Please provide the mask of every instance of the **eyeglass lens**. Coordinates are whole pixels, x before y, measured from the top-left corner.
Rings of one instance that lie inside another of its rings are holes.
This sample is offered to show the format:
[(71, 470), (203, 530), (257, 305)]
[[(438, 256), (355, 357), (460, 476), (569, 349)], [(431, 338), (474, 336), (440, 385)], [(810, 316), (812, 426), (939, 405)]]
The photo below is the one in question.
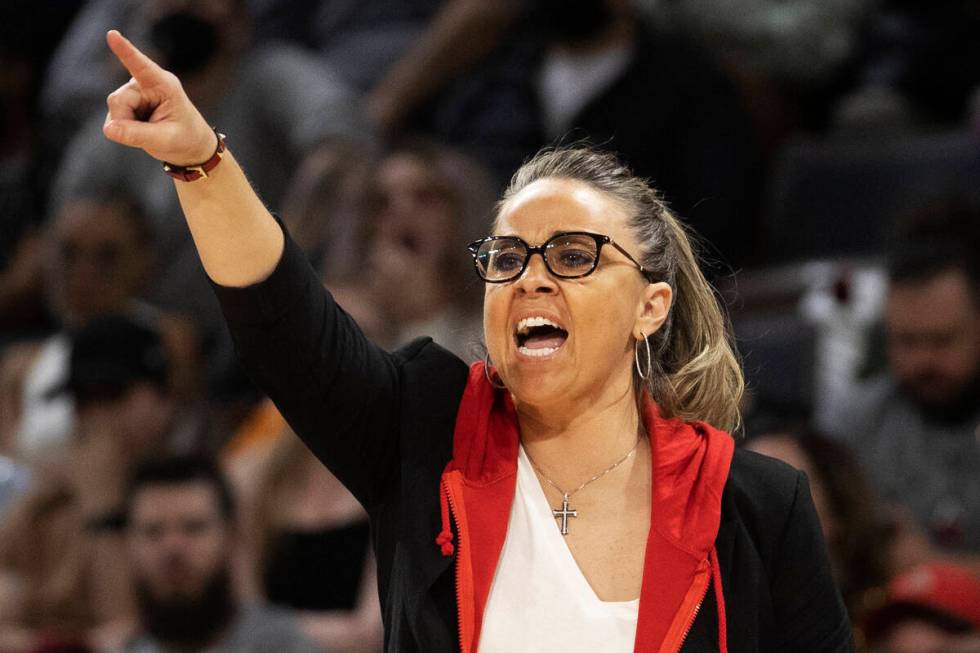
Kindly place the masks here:
[[(544, 257), (547, 268), (554, 274), (561, 277), (576, 277), (588, 275), (596, 266), (598, 250), (598, 245), (594, 237), (586, 235), (570, 234), (554, 236), (544, 244)], [(477, 267), (483, 277), (491, 282), (509, 279), (519, 276), (525, 267), (529, 253), (527, 245), (517, 238), (504, 237), (485, 241), (480, 246), (476, 255)]]

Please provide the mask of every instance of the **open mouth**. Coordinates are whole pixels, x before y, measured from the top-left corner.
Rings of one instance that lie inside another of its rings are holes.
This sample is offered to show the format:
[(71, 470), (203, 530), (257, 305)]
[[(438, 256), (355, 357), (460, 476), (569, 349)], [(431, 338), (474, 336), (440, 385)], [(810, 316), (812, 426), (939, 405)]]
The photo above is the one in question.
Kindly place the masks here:
[(421, 239), (418, 234), (413, 230), (404, 230), (399, 234), (398, 241), (405, 249), (415, 254), (419, 254), (422, 247)]
[(555, 352), (564, 344), (568, 337), (568, 331), (561, 326), (544, 317), (528, 317), (521, 320), (518, 324), (515, 335), (516, 344), (520, 353), (527, 356), (538, 357), (546, 356)]

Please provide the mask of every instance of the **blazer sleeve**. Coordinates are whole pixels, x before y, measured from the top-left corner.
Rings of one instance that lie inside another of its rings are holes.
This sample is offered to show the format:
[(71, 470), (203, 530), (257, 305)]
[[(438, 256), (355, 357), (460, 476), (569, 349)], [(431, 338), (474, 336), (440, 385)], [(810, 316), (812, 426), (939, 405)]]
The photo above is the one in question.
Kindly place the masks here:
[(789, 513), (776, 549), (772, 576), (770, 580), (777, 632), (774, 639), (779, 651), (840, 652), (854, 650), (850, 622), (841, 597), (833, 579), (830, 563), (819, 520), (811, 496), (806, 476), (798, 471), (795, 491)]
[(396, 430), (400, 358), (369, 342), (353, 320), (335, 303), (302, 251), (286, 232), (284, 253), (273, 272), (265, 280), (244, 288), (225, 287), (212, 282), (245, 372), (261, 390), (269, 395), (290, 425), (314, 453), (367, 508), (374, 505), (386, 483), (391, 482), (396, 469), (398, 441)]

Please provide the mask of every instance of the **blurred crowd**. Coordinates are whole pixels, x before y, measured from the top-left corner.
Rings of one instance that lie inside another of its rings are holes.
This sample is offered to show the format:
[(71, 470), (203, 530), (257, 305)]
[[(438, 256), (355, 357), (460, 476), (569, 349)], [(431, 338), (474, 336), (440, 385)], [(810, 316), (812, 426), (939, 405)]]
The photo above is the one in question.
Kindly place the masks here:
[(117, 28), (180, 79), (192, 100), (223, 134), (262, 198), (303, 248), (340, 304), (385, 349), (426, 334), (467, 360), (481, 359), (481, 282), (470, 268), (464, 244), (486, 234), (499, 190), (522, 160), (548, 144), (585, 142), (620, 153), (700, 236), (704, 266), (730, 313), (748, 382), (740, 444), (806, 471), (860, 651), (885, 653), (980, 652), (980, 38), (980, 2), (892, 0), (253, 0), (8, 0), (0, 5), (0, 652), (381, 651), (381, 619), (367, 518), (360, 506), (299, 442), (273, 406), (242, 374), (168, 178), (155, 160), (104, 139), (105, 96), (126, 79), (105, 45), (105, 31)]

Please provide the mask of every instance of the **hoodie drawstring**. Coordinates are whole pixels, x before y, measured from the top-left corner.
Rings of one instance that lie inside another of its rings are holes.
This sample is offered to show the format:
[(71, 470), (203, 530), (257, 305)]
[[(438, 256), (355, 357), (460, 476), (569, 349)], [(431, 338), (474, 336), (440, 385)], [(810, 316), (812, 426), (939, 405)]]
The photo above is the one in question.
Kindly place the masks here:
[(440, 484), (440, 493), (441, 523), (442, 529), (435, 539), (436, 545), (440, 547), (441, 552), (444, 557), (449, 557), (453, 555), (455, 548), (452, 542), (453, 538), (451, 527), (450, 515), (448, 499), (448, 488), (446, 483), (443, 479)]
[(712, 571), (714, 593), (716, 597), (718, 622), (719, 649), (720, 653), (727, 653), (727, 621), (720, 567), (716, 550), (713, 546), (710, 552), (710, 560)]

